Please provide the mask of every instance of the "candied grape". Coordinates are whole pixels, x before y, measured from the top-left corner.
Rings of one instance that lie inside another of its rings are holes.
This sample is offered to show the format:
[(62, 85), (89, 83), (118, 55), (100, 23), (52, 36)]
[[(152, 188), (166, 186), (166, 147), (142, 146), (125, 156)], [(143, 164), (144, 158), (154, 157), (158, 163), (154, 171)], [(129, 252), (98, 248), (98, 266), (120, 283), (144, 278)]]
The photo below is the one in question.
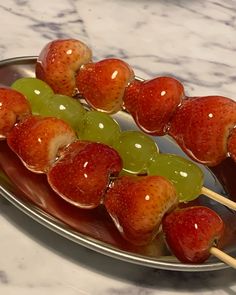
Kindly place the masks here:
[(51, 99), (42, 104), (40, 111), (40, 115), (45, 116), (51, 116), (56, 117), (63, 120), (69, 124), (73, 129), (77, 129), (82, 123), (83, 116), (86, 114), (86, 110), (83, 107), (79, 101), (71, 97), (64, 95), (56, 94), (51, 97)]
[(180, 202), (187, 202), (193, 200), (197, 198), (201, 192), (201, 189), (203, 185), (203, 173), (199, 167), (191, 161), (176, 155), (168, 154), (157, 154), (150, 162), (148, 169), (148, 175), (158, 175), (163, 176), (170, 180), (175, 186), (177, 191)]
[(124, 131), (114, 142), (113, 146), (119, 153), (123, 161), (123, 170), (133, 174), (144, 173), (146, 172), (147, 165), (150, 160), (154, 155), (158, 153), (158, 148), (156, 144), (152, 138), (146, 135), (139, 131)]
[(32, 112), (34, 115), (38, 115), (42, 106), (45, 102), (47, 103), (49, 100), (54, 94), (53, 90), (43, 81), (39, 79), (30, 77), (25, 77), (27, 78), (21, 78), (15, 81), (10, 87), (14, 89), (25, 95), (31, 104)]
[(102, 112), (96, 111), (88, 111), (83, 118), (83, 123), (79, 126), (78, 131), (78, 135), (80, 139), (93, 141), (103, 143), (108, 145), (112, 145), (113, 141), (120, 135), (120, 127), (118, 123), (111, 117), (107, 114)]

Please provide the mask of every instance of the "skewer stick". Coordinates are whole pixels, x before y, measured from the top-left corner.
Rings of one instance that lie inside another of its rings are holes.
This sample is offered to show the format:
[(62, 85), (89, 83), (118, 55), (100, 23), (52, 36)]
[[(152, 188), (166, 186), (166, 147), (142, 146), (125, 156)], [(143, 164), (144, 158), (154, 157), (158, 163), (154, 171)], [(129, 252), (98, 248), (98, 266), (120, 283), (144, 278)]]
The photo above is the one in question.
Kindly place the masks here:
[(219, 249), (215, 247), (211, 247), (210, 249), (210, 253), (214, 256), (216, 257), (223, 262), (228, 265), (235, 269), (236, 269), (236, 259), (227, 254)]
[(202, 187), (201, 193), (218, 202), (222, 204), (227, 207), (236, 211), (236, 203), (234, 201), (230, 200), (223, 196), (205, 187)]

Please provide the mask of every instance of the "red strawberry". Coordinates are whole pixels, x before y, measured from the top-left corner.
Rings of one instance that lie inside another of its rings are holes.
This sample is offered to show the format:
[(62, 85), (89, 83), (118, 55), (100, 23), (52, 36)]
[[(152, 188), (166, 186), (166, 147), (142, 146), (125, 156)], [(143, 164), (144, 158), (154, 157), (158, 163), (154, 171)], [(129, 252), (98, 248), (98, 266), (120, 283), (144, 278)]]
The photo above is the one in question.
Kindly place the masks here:
[(106, 195), (104, 203), (107, 210), (114, 221), (118, 229), (125, 239), (134, 244), (141, 245), (149, 243), (156, 235), (158, 233), (163, 215), (177, 205), (177, 200), (175, 188), (168, 180), (160, 176), (123, 176), (116, 180), (108, 191)]
[(127, 89), (126, 97), (124, 98), (125, 106), (131, 114), (139, 127), (145, 132), (154, 135), (164, 135), (169, 127), (169, 122), (176, 110), (178, 106), (181, 102), (184, 96), (184, 91), (183, 87), (181, 83), (175, 79), (170, 77), (160, 77), (152, 80), (146, 81), (140, 84), (131, 85), (131, 90)]
[(25, 96), (18, 92), (12, 89), (8, 88), (0, 88), (0, 138), (5, 138), (15, 124), (17, 122), (27, 115), (31, 114), (31, 108), (29, 103)]
[(220, 238), (222, 237), (224, 229), (224, 223), (218, 214), (209, 208), (201, 206), (196, 206), (177, 210), (165, 215), (162, 222), (163, 230), (168, 246), (173, 253), (181, 262), (188, 263), (201, 263), (208, 259), (210, 255), (209, 251), (212, 246), (216, 246)]
[(97, 110), (100, 110), (109, 113), (114, 113), (118, 111), (122, 108), (123, 102), (123, 97), (125, 89), (129, 82), (134, 79), (134, 73), (128, 64), (121, 60), (112, 58), (100, 61), (96, 63), (92, 63), (84, 65), (78, 73), (76, 79), (76, 85), (79, 91), (83, 96), (90, 106)]
[(75, 93), (75, 78), (76, 72), (80, 69), (81, 65), (85, 64), (91, 61), (92, 54), (90, 49), (82, 42), (78, 40), (72, 39), (61, 39), (50, 42), (46, 45), (41, 52), (38, 58), (36, 66), (36, 77), (44, 81), (51, 86), (55, 93), (71, 96)]
[(122, 168), (122, 162), (120, 157), (116, 151), (110, 147), (103, 144), (84, 141), (76, 141), (68, 146), (61, 154), (58, 161), (55, 163), (48, 173), (48, 181), (54, 191), (67, 201), (81, 208), (90, 209), (98, 206), (102, 201), (105, 192), (109, 184), (110, 179), (110, 175), (118, 175)]
[(26, 167), (30, 170), (34, 172), (42, 173), (47, 171), (50, 166), (55, 160), (59, 149), (67, 145), (72, 142), (76, 139), (76, 135), (69, 125), (68, 125), (62, 120), (55, 118), (50, 117), (30, 116), (18, 124), (12, 129), (7, 138), (7, 142), (9, 146), (20, 158)]
[(186, 153), (195, 160), (209, 166), (214, 166), (220, 163), (227, 155), (227, 140), (231, 130), (236, 125), (236, 103), (228, 98), (219, 96), (210, 96), (206, 97), (203, 97), (186, 100), (176, 112), (171, 122), (169, 133)]

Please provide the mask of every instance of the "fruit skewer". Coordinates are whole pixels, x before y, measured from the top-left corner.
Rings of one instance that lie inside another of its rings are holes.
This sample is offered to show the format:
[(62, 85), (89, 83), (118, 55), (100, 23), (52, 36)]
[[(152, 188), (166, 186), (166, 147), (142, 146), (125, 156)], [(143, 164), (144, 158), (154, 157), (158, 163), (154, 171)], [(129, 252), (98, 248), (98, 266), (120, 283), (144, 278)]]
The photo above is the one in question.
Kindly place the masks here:
[[(37, 173), (47, 173), (48, 177), (48, 182), (58, 195), (77, 206), (79, 196), (80, 202), (79, 206), (85, 208), (93, 208), (99, 205), (105, 194), (105, 199), (104, 204), (111, 216), (115, 213), (110, 211), (113, 205), (117, 208), (117, 202), (111, 201), (114, 197), (123, 197), (122, 192), (131, 197), (122, 201), (123, 207), (119, 205), (118, 208), (122, 212), (124, 208), (128, 208), (128, 214), (125, 214), (131, 225), (131, 229), (129, 230), (123, 226), (122, 232), (128, 240), (140, 244), (146, 243), (156, 236), (163, 216), (177, 206), (178, 202), (174, 186), (167, 179), (160, 176), (141, 176), (123, 177), (119, 178), (111, 183), (107, 192), (106, 192), (109, 182), (109, 176), (118, 174), (122, 168), (121, 160), (117, 152), (113, 149), (105, 145), (77, 140), (72, 128), (62, 120), (50, 117), (43, 118), (39, 116), (30, 116), (30, 106), (24, 96), (11, 89), (0, 89), (4, 92), (2, 103), (2, 109), (4, 116), (2, 116), (2, 129), (7, 140), (9, 146), (20, 158), (26, 167), (30, 170)], [(6, 115), (12, 112), (15, 116), (12, 121), (4, 120)], [(16, 97), (14, 101), (15, 108), (11, 109), (10, 102), (7, 97)], [(131, 203), (132, 196), (138, 191), (137, 199)], [(140, 224), (139, 214), (143, 215), (144, 212), (145, 219)], [(116, 226), (118, 218), (113, 216)], [(19, 111), (17, 103), (19, 104), (21, 108)], [(81, 205), (81, 198), (85, 201)], [(122, 229), (118, 223), (118, 230)], [(119, 194), (116, 193), (117, 187)]]
[(157, 153), (158, 149), (154, 141), (148, 136), (138, 131), (126, 131), (121, 133), (118, 123), (107, 114), (96, 111), (85, 111), (81, 104), (76, 100), (64, 95), (55, 95), (52, 89), (44, 82), (35, 78), (21, 78), (13, 83), (12, 88), (21, 92), (27, 97), (31, 104), (33, 113), (45, 116), (55, 116), (64, 120), (71, 125), (72, 128), (77, 130), (80, 139), (101, 142), (114, 147), (122, 157), (124, 169), (134, 174), (143, 173), (147, 172), (152, 175), (161, 175), (171, 180), (176, 186), (179, 181), (181, 188), (185, 187), (185, 197), (182, 191), (179, 195), (179, 200), (186, 202), (198, 197), (201, 193), (231, 209), (236, 210), (236, 203), (212, 191), (207, 188), (203, 187), (203, 173), (196, 165), (189, 161), (176, 156), (166, 155), (158, 155), (156, 160), (151, 161), (150, 168), (147, 167), (149, 159), (154, 158)]
[(207, 166), (215, 166), (229, 155), (235, 160), (234, 150), (236, 134), (234, 127), (236, 123), (236, 103), (231, 99), (220, 96), (211, 96), (190, 98), (185, 95), (183, 85), (175, 79), (170, 77), (160, 77), (145, 81), (135, 80), (134, 72), (128, 64), (121, 60), (113, 58), (100, 61), (95, 63), (91, 62), (91, 50), (79, 40), (56, 40), (47, 44), (40, 54), (36, 66), (36, 76), (45, 81), (58, 93), (72, 95), (77, 89), (92, 108), (109, 113), (114, 113), (123, 108), (130, 112), (138, 126), (146, 133), (160, 136), (166, 134), (172, 136), (186, 153), (195, 160)]

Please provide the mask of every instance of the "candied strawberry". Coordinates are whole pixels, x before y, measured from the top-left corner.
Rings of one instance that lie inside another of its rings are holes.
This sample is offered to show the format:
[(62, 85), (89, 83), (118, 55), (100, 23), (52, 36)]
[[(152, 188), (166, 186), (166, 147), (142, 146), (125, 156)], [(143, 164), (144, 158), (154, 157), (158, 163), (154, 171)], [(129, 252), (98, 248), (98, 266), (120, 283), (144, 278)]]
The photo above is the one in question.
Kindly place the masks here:
[(59, 39), (48, 43), (42, 50), (37, 60), (36, 67), (36, 77), (44, 81), (49, 84), (56, 94), (57, 93), (72, 96), (75, 92), (76, 87), (75, 84), (75, 78), (76, 72), (80, 69), (81, 65), (85, 64), (91, 61), (92, 55), (91, 50), (82, 42), (78, 40), (72, 39)]
[(73, 131), (71, 127), (62, 120), (56, 118), (50, 117), (30, 116), (15, 126), (8, 135), (7, 142), (9, 146), (19, 157), (27, 168), (33, 172), (42, 173), (46, 172), (50, 166), (55, 161), (58, 152), (60, 148), (64, 147), (75, 140), (76, 138), (75, 132)]
[(200, 97), (186, 100), (178, 109), (172, 119), (170, 126), (169, 133), (186, 153), (195, 160), (209, 166), (214, 166), (220, 163), (227, 155), (227, 142), (230, 132), (236, 123), (236, 103), (232, 100), (228, 98), (219, 96), (210, 96), (206, 97)]
[(209, 208), (201, 206), (197, 206), (176, 210), (164, 216), (162, 223), (163, 230), (167, 244), (172, 252), (181, 262), (188, 263), (201, 263), (208, 259), (210, 255), (210, 249), (212, 246), (216, 246), (223, 234), (224, 230), (224, 223), (218, 214)]
[(134, 79), (134, 73), (128, 64), (123, 61), (118, 59), (111, 58), (100, 61), (96, 63), (91, 63), (84, 65), (78, 73), (76, 79), (76, 85), (79, 91), (83, 96), (89, 105), (95, 109), (103, 111), (109, 113), (115, 113), (121, 109), (123, 104), (123, 97), (125, 89), (129, 82)]
[(143, 245), (149, 243), (156, 235), (158, 233), (162, 218), (166, 212), (174, 208), (178, 203), (175, 188), (168, 180), (160, 176), (123, 176), (115, 180), (106, 194), (104, 203), (106, 208), (113, 220), (117, 228), (124, 237), (126, 239), (132, 243), (138, 245)]
[(9, 88), (0, 88), (0, 138), (5, 138), (10, 130), (12, 129), (16, 122), (17, 122), (22, 119), (26, 116), (31, 114), (31, 108), (29, 103), (25, 96), (20, 93), (19, 92)]
[[(154, 135), (163, 135), (166, 133), (169, 126), (169, 122), (182, 100), (184, 96), (184, 89), (181, 83), (175, 79), (170, 77), (160, 77), (138, 84), (132, 86), (131, 90), (127, 89), (127, 93), (125, 99), (124, 97), (126, 107), (133, 117), (139, 127), (146, 133)], [(131, 104), (132, 100), (134, 102)]]
[(97, 207), (102, 202), (104, 194), (109, 184), (111, 174), (112, 175), (118, 175), (122, 168), (122, 162), (118, 153), (110, 147), (104, 144), (85, 141), (76, 141), (68, 146), (61, 154), (58, 161), (51, 168), (48, 173), (48, 181), (54, 191), (69, 203), (84, 209), (91, 209)]

